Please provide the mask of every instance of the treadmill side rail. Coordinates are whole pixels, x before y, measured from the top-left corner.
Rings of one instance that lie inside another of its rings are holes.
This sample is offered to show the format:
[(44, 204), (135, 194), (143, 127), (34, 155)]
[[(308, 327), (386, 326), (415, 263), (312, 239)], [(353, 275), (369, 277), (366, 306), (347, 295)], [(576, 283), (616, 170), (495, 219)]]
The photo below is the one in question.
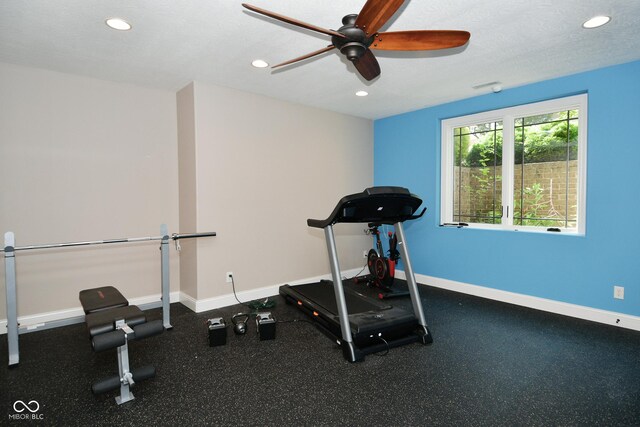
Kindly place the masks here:
[(339, 264), (338, 260), (336, 244), (332, 225), (327, 225), (324, 229), (327, 246), (328, 250), (333, 282), (334, 291), (337, 304), (338, 314), (340, 321), (342, 336), (343, 341), (352, 345), (353, 341), (349, 322), (348, 313)]
[(426, 327), (426, 322), (414, 273), (409, 255), (409, 252), (402, 223), (399, 222), (394, 225), (398, 239), (398, 247), (400, 251), (400, 256), (403, 262), (405, 269), (405, 273), (407, 284), (411, 299), (415, 315), (420, 325)]

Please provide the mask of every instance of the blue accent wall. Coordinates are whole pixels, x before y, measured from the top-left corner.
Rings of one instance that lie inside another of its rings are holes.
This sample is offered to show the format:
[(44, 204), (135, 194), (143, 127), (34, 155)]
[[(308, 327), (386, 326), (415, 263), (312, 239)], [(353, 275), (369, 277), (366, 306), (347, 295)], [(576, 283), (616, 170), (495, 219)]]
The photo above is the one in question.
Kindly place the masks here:
[[(428, 211), (421, 220), (406, 223), (405, 229), (415, 273), (575, 304), (640, 316), (640, 61), (638, 61), (546, 81), (432, 107), (374, 121), (374, 185), (403, 185), (422, 198)], [(442, 119), (571, 95), (588, 92), (587, 191), (586, 236), (575, 236), (554, 234), (439, 227), (440, 195), (440, 128)], [(613, 300), (613, 284), (625, 287), (625, 300)]]

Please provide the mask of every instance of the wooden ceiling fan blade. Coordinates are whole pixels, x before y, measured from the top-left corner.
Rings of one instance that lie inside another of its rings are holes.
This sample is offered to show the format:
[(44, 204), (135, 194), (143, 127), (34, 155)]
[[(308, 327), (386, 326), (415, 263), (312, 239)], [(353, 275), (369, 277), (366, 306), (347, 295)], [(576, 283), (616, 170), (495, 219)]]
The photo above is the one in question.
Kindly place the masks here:
[(379, 64), (373, 53), (368, 49), (367, 49), (363, 55), (359, 59), (352, 61), (357, 70), (366, 80), (370, 81), (379, 76), (381, 72)]
[(272, 68), (276, 68), (287, 65), (307, 59), (321, 54), (329, 51), (335, 48), (332, 44), (320, 50), (318, 50), (310, 53), (300, 57), (272, 66)]
[(368, 0), (360, 12), (355, 22), (355, 26), (365, 31), (368, 36), (375, 34), (393, 15), (403, 4), (405, 0)]
[(242, 6), (252, 11), (272, 18), (293, 25), (307, 29), (325, 34), (342, 38), (346, 38), (344, 35), (334, 30), (326, 29), (291, 18), (263, 9), (257, 7), (246, 3), (242, 3)]
[(448, 30), (420, 30), (416, 31), (402, 31), (381, 33), (377, 34), (370, 48), (380, 50), (412, 51), (425, 50), (434, 50), (451, 48), (461, 46), (467, 43), (470, 37), (470, 33), (466, 31)]

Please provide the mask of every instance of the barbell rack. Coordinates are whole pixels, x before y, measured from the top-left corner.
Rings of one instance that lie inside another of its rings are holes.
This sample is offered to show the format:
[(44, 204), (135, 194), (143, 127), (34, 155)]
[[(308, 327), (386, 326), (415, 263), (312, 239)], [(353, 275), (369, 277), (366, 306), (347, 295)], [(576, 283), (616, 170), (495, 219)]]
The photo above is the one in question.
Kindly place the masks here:
[(161, 261), (161, 296), (163, 319), (163, 325), (165, 329), (171, 329), (170, 316), (170, 286), (169, 263), (169, 241), (173, 240), (179, 249), (178, 240), (186, 239), (216, 236), (217, 232), (185, 233), (181, 234), (177, 233), (169, 235), (167, 225), (162, 223), (159, 236), (139, 237), (86, 241), (17, 246), (15, 244), (15, 236), (13, 232), (6, 232), (4, 236), (4, 248), (0, 248), (0, 252), (4, 252), (5, 270), (5, 283), (7, 314), (7, 333), (9, 360), (9, 367), (16, 366), (19, 362), (19, 325), (17, 315), (17, 286), (15, 261), (16, 252), (34, 250), (50, 249), (97, 245), (135, 243), (154, 241), (160, 241)]

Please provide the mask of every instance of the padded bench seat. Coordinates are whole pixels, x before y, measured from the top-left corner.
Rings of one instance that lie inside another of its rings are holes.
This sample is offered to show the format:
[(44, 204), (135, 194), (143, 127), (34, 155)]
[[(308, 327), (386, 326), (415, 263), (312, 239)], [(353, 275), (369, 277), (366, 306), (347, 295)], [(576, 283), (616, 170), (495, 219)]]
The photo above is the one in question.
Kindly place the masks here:
[(136, 306), (127, 306), (123, 307), (119, 307), (108, 310), (103, 310), (88, 314), (85, 317), (87, 328), (91, 337), (115, 330), (115, 321), (124, 319), (128, 326), (132, 327), (146, 322), (146, 315)]
[(165, 328), (161, 319), (148, 322), (144, 312), (136, 306), (130, 306), (127, 299), (112, 285), (80, 291), (79, 298), (85, 313), (85, 321), (90, 338), (93, 351), (98, 352), (117, 348), (118, 364), (118, 374), (92, 384), (92, 391), (96, 394), (106, 393), (113, 390), (120, 389), (120, 396), (116, 397), (116, 403), (121, 404), (135, 399), (129, 388), (136, 382), (156, 376), (154, 366), (131, 369), (129, 364), (128, 341), (142, 339), (162, 333)]
[(85, 314), (87, 314), (120, 307), (125, 307), (129, 305), (128, 301), (115, 287), (109, 286), (103, 286), (105, 287), (94, 288), (80, 291), (79, 298)]

